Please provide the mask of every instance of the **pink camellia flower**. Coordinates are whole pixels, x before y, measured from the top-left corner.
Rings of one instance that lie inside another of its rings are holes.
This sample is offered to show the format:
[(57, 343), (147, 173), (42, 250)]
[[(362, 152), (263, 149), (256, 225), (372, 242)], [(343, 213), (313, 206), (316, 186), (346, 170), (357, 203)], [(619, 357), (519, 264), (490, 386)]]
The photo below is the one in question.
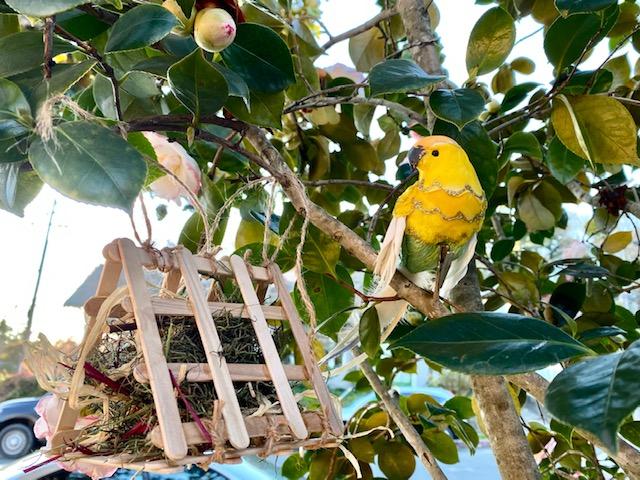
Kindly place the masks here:
[[(34, 425), (34, 433), (37, 438), (46, 440), (48, 446), (53, 436), (55, 429), (63, 404), (62, 399), (56, 395), (46, 395), (39, 400), (35, 410), (40, 416)], [(79, 460), (71, 461), (58, 461), (57, 463), (65, 470), (71, 472), (80, 472), (90, 477), (94, 480), (111, 477), (116, 472), (117, 468), (105, 465), (95, 465)], [(90, 416), (80, 417), (75, 424), (75, 429), (80, 430), (98, 421), (99, 417), (95, 414)]]
[[(169, 142), (166, 137), (153, 132), (144, 132), (144, 135), (151, 144), (155, 151), (159, 163), (174, 174), (195, 195), (200, 191), (201, 185), (201, 173), (198, 164), (180, 144), (176, 142)], [(178, 181), (170, 175), (164, 175), (150, 184), (151, 190), (157, 195), (162, 198), (175, 201), (179, 205), (181, 205), (181, 197), (189, 198), (188, 193)]]

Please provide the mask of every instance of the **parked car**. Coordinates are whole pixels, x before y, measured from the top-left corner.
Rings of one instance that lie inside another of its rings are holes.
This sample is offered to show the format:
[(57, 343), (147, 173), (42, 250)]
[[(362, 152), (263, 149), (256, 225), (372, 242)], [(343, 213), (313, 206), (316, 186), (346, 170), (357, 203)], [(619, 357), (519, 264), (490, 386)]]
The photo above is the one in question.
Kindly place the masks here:
[(0, 458), (17, 459), (27, 454), (40, 445), (33, 432), (33, 426), (38, 417), (35, 411), (35, 407), (39, 400), (37, 397), (30, 397), (11, 400), (0, 403)]
[[(241, 480), (249, 479), (254, 480), (270, 480), (276, 477), (273, 466), (254, 457), (243, 460), (242, 464), (232, 465), (226, 465), (212, 464), (209, 470), (205, 472), (196, 468), (172, 474), (159, 474), (144, 472), (135, 477), (140, 480)], [(4, 467), (0, 467), (0, 479), (5, 480), (86, 480), (90, 478), (80, 473), (71, 473), (64, 470), (55, 462), (48, 463), (26, 474), (23, 470), (47, 460), (38, 450)], [(116, 480), (129, 480), (135, 476), (135, 472), (120, 468), (111, 479)]]

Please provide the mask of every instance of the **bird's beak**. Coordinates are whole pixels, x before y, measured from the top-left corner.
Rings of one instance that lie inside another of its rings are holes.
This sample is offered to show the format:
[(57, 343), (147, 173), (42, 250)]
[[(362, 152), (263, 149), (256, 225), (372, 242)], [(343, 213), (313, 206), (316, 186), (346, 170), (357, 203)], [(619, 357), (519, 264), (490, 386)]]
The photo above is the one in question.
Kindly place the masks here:
[(425, 152), (423, 146), (417, 145), (409, 150), (408, 155), (408, 161), (413, 170), (417, 169), (417, 166), (420, 160), (423, 156)]

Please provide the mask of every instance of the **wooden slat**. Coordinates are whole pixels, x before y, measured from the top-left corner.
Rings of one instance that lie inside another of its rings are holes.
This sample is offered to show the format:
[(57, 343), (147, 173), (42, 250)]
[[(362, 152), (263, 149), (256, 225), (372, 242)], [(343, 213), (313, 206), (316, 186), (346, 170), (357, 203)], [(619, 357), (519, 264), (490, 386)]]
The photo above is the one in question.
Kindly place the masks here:
[(222, 347), (205, 295), (191, 252), (181, 246), (177, 248), (175, 254), (178, 261), (193, 310), (195, 318), (210, 369), (213, 374), (213, 381), (218, 398), (222, 401), (222, 415), (230, 430), (230, 443), (237, 448), (247, 448), (250, 440), (244, 422), (232, 381), (225, 358), (221, 355)]
[(244, 261), (241, 257), (234, 255), (229, 259), (236, 278), (240, 291), (247, 306), (258, 341), (282, 408), (283, 413), (289, 422), (291, 430), (296, 438), (303, 439), (308, 437), (308, 432), (299, 409), (282, 364), (279, 354), (272, 337), (270, 329), (260, 306), (260, 302), (254, 289), (248, 270)]
[[(97, 316), (98, 311), (108, 296), (94, 296), (86, 301), (84, 305), (84, 310), (87, 315), (91, 317)], [(122, 318), (128, 312), (118, 305), (112, 310), (110, 317), (113, 318)]]
[[(193, 310), (186, 299), (176, 299), (152, 297), (151, 301), (155, 313), (159, 315), (194, 316)], [(212, 315), (220, 315), (227, 313), (234, 317), (250, 319), (249, 312), (244, 304), (240, 304), (216, 302), (208, 302), (209, 309)], [(283, 309), (277, 306), (262, 306), (263, 314), (267, 319), (276, 320), (286, 320), (286, 316)], [(132, 305), (130, 299), (125, 298), (122, 303), (122, 307), (125, 312), (132, 312)]]
[(179, 269), (172, 269), (164, 275), (162, 286), (162, 289), (170, 292), (177, 293), (180, 283), (181, 277), (182, 279), (181, 273)]
[[(266, 365), (244, 364), (227, 364), (233, 382), (271, 381), (271, 377)], [(169, 369), (173, 371), (176, 376), (180, 373), (182, 367), (186, 368), (186, 380), (192, 382), (207, 382), (212, 381), (213, 377), (208, 364), (190, 364), (168, 363)], [(284, 370), (289, 381), (300, 381), (307, 380), (305, 367), (298, 365), (284, 365)], [(141, 363), (134, 368), (134, 377), (141, 383), (148, 383), (148, 376), (145, 363)]]
[[(51, 448), (57, 449), (65, 445), (68, 441), (67, 432), (75, 428), (75, 424), (79, 416), (79, 412), (71, 408), (68, 402), (64, 400), (56, 425), (55, 434), (50, 442)], [(106, 297), (112, 293), (117, 287), (122, 269), (121, 262), (109, 258), (105, 255), (106, 260), (100, 276), (96, 290), (96, 296)], [(91, 329), (99, 308), (102, 303), (101, 301), (95, 313), (89, 315), (90, 317), (87, 327), (87, 332)]]
[[(245, 418), (245, 423), (248, 434), (252, 438), (263, 438), (267, 436), (267, 432), (272, 428), (277, 428), (278, 435), (285, 435), (290, 436), (292, 434), (288, 420), (282, 415), (267, 415), (258, 417), (249, 417)], [(191, 422), (182, 424), (184, 432), (188, 445), (198, 445), (207, 443), (208, 441), (203, 435), (196, 423)], [(316, 412), (308, 412), (303, 415), (303, 421), (307, 430), (313, 433), (322, 432), (323, 426), (322, 417)], [(162, 449), (162, 439), (156, 426), (151, 432), (150, 437), (151, 443), (157, 447)], [(228, 439), (228, 432), (224, 421), (220, 429), (224, 438)]]
[(272, 279), (278, 291), (278, 296), (290, 324), (290, 327), (297, 344), (318, 399), (322, 407), (324, 412), (327, 416), (327, 420), (332, 433), (336, 436), (342, 435), (344, 427), (342, 420), (337, 413), (329, 391), (325, 383), (322, 375), (317, 365), (317, 361), (313, 355), (308, 336), (303, 326), (297, 310), (289, 293), (278, 265), (272, 263), (269, 267)]
[(127, 239), (120, 239), (118, 243), (125, 274), (133, 302), (133, 307), (138, 327), (138, 337), (148, 369), (150, 382), (166, 455), (170, 460), (180, 460), (187, 456), (187, 445), (182, 428), (177, 404), (166, 361), (163, 352), (163, 348), (150, 298), (145, 281), (139, 255), (140, 249), (136, 248), (132, 241)]

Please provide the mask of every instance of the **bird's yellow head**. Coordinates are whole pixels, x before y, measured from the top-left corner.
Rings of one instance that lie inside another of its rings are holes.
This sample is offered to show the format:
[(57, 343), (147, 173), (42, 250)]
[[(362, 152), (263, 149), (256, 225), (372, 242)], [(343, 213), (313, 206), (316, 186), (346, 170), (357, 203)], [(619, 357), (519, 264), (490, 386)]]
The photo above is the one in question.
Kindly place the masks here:
[(476, 173), (464, 149), (454, 139), (441, 135), (435, 135), (422, 138), (418, 140), (408, 153), (408, 160), (412, 167), (418, 170), (419, 180), (428, 184), (436, 183), (454, 188), (466, 185), (478, 193), (482, 192)]

